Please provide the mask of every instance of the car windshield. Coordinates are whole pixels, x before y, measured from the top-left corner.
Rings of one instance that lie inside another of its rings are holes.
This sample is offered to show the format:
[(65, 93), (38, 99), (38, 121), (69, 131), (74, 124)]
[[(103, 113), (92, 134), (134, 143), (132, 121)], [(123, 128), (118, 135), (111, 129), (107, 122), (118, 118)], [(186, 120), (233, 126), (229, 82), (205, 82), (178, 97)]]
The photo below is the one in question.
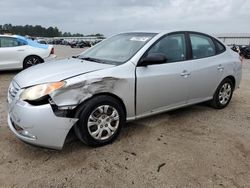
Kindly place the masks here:
[(78, 58), (96, 62), (112, 64), (118, 65), (123, 63), (127, 61), (135, 55), (150, 39), (156, 35), (156, 33), (127, 33), (123, 34), (119, 34), (112, 37), (91, 48), (85, 52), (81, 54)]

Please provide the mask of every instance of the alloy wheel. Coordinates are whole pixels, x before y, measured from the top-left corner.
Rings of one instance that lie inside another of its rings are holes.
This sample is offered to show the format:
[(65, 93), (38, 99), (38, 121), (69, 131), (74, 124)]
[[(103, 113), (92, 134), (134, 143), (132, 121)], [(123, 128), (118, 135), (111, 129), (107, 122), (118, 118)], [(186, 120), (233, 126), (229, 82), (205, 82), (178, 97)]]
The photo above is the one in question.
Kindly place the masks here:
[(110, 138), (116, 131), (118, 129), (120, 117), (118, 111), (113, 107), (109, 105), (101, 105), (93, 110), (88, 119), (87, 124), (88, 131), (89, 133), (94, 139), (99, 140), (106, 140)]
[(223, 105), (227, 104), (229, 102), (232, 92), (232, 88), (230, 84), (226, 82), (226, 83), (223, 84), (219, 92), (219, 102)]
[(30, 66), (28, 67), (39, 64), (39, 59), (35, 57), (31, 57), (33, 58), (29, 58), (27, 62), (27, 66)]

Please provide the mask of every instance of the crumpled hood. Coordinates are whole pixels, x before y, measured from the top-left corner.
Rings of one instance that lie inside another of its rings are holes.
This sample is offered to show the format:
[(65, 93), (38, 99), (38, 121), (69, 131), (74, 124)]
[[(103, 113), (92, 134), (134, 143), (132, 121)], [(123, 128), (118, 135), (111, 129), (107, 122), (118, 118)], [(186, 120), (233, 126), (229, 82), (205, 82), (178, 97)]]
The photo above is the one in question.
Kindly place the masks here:
[(49, 62), (37, 65), (29, 68), (23, 71), (16, 75), (14, 79), (18, 84), (21, 88), (23, 88), (39, 84), (51, 82), (55, 82), (63, 80), (72, 77), (82, 74), (91, 72), (107, 68), (113, 67), (115, 65), (104, 64), (87, 61), (73, 58), (69, 58), (69, 59), (60, 60), (52, 62)]

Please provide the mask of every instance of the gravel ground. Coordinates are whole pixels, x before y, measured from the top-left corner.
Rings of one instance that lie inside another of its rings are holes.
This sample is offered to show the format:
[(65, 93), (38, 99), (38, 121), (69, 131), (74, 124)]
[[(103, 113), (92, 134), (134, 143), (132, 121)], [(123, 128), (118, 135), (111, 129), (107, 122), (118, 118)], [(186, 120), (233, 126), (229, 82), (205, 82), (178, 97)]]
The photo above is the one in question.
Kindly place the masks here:
[[(244, 61), (243, 79), (240, 88), (235, 93), (230, 105), (222, 110), (215, 110), (204, 105), (196, 105), (137, 121), (126, 125), (117, 141), (110, 145), (98, 148), (90, 148), (75, 140), (67, 143), (62, 151), (57, 151), (39, 148), (25, 144), (17, 139), (8, 129), (6, 120), (7, 112), (6, 95), (8, 86), (13, 76), (19, 72), (0, 72), (0, 187), (214, 187), (250, 187), (250, 65), (250, 61)], [(77, 54), (83, 50), (73, 48), (56, 46), (56, 52), (59, 58)]]

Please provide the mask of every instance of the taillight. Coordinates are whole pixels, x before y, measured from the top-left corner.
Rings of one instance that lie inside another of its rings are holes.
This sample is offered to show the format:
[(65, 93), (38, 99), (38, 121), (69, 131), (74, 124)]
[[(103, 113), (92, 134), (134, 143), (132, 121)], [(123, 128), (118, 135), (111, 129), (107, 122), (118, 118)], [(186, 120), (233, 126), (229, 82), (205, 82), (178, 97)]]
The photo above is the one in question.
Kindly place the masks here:
[(50, 54), (54, 54), (55, 53), (54, 46), (51, 50)]

